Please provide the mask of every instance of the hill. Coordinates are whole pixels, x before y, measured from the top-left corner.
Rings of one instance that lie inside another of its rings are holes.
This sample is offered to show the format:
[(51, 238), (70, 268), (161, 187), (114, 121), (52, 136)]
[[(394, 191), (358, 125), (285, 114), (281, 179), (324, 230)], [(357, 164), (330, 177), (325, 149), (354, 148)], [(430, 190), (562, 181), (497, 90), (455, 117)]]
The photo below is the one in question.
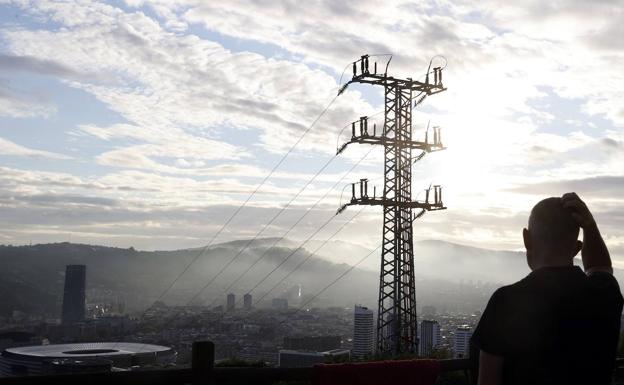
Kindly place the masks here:
[[(14, 309), (33, 314), (45, 313), (58, 317), (62, 297), (65, 266), (69, 264), (85, 264), (87, 268), (87, 301), (124, 301), (129, 311), (139, 311), (154, 301), (191, 260), (198, 259), (162, 300), (170, 304), (187, 304), (190, 299), (233, 259), (231, 263), (194, 303), (200, 305), (217, 305), (224, 301), (225, 289), (246, 270), (255, 264), (230, 291), (240, 296), (252, 289), (259, 281), (286, 259), (288, 260), (252, 292), (255, 302), (299, 264), (303, 263), (298, 270), (266, 296), (265, 306), (275, 297), (287, 297), (294, 306), (303, 302), (350, 267), (346, 264), (333, 261), (346, 259), (341, 257), (339, 244), (332, 244), (331, 255), (312, 255), (305, 249), (295, 249), (296, 242), (286, 241), (256, 262), (272, 243), (274, 239), (260, 239), (244, 252), (238, 255), (247, 240), (218, 244), (206, 249), (188, 249), (169, 251), (139, 251), (130, 249), (67, 243), (44, 244), (28, 246), (0, 246), (0, 294), (0, 316), (9, 315)], [(489, 250), (438, 241), (423, 241), (415, 243), (415, 256), (417, 280), (417, 296), (420, 305), (433, 304), (442, 309), (471, 311), (481, 309), (495, 288), (516, 281), (529, 273), (523, 253), (518, 252)], [(311, 304), (315, 306), (365, 304), (373, 307), (377, 301), (378, 274), (374, 267), (379, 265), (379, 256), (377, 251), (359, 268), (355, 269)], [(369, 251), (361, 246), (344, 245), (346, 249), (360, 257)], [(624, 277), (621, 271), (617, 271), (615, 276)]]

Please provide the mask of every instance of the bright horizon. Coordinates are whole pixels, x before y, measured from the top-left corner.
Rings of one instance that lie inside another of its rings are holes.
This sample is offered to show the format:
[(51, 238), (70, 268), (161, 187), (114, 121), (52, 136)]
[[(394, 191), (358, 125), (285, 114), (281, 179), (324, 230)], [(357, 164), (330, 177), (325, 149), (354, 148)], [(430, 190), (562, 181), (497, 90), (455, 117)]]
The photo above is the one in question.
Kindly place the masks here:
[[(443, 185), (446, 211), (428, 213), (413, 224), (415, 240), (434, 239), (496, 250), (522, 250), (521, 230), (533, 205), (543, 198), (576, 190), (593, 211), (616, 265), (624, 265), (624, 75), (622, 71), (624, 6), (615, 2), (570, 2), (557, 6), (531, 0), (513, 3), (448, 1), (379, 3), (363, 1), (351, 3), (320, 2), (312, 4), (126, 0), (107, 3), (0, 1), (0, 244), (71, 242), (155, 250), (201, 247), (207, 243), (336, 94), (343, 69), (364, 54), (394, 54), (388, 73), (404, 77), (421, 77), (433, 56), (443, 55), (448, 63), (443, 75), (447, 92), (427, 98), (414, 114), (414, 138), (422, 138), (428, 122), (441, 128), (446, 151), (430, 154), (414, 165), (413, 197), (432, 183)], [(252, 238), (335, 153), (338, 134), (347, 123), (382, 110), (383, 96), (381, 88), (349, 87), (214, 243)], [(371, 147), (351, 144), (260, 237), (280, 237), (310, 207)], [(364, 177), (381, 187), (383, 149), (377, 148), (287, 236), (302, 242), (335, 213), (343, 186)], [(373, 249), (381, 240), (381, 209), (369, 206), (334, 238)], [(312, 239), (323, 241), (359, 210), (352, 206)]]

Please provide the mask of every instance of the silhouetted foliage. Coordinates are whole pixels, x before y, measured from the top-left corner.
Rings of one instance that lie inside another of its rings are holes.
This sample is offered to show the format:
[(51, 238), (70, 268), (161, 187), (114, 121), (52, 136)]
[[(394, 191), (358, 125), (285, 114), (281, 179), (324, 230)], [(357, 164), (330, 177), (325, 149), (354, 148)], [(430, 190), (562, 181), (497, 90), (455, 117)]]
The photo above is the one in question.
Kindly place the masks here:
[(266, 367), (267, 365), (262, 361), (248, 361), (238, 358), (232, 358), (216, 363), (214, 367)]

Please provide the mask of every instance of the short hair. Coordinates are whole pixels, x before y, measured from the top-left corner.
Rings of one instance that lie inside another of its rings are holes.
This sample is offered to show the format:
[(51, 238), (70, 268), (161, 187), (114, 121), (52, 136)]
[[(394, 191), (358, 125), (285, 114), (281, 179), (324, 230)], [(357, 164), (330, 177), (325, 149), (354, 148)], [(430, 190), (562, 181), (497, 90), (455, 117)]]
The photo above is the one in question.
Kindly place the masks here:
[(537, 241), (541, 246), (550, 249), (570, 245), (578, 239), (580, 229), (578, 224), (572, 216), (571, 210), (563, 207), (561, 198), (555, 197), (551, 197), (538, 202), (531, 211), (529, 219), (529, 229), (533, 240)]

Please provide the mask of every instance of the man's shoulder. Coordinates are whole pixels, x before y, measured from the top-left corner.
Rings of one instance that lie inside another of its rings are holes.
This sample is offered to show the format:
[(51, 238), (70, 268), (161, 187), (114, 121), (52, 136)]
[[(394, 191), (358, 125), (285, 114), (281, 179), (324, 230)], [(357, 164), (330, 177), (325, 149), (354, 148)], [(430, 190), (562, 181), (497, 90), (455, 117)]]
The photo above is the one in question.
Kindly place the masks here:
[(495, 290), (491, 297), (490, 301), (495, 304), (499, 304), (508, 303), (506, 304), (514, 303), (516, 299), (525, 297), (535, 290), (533, 290), (534, 283), (530, 276), (527, 276), (514, 283), (508, 285), (502, 286)]
[(531, 282), (528, 276), (516, 282), (508, 285), (502, 286), (495, 291), (493, 295), (495, 295), (498, 297), (505, 297), (512, 296), (526, 289), (526, 287), (530, 286)]
[(518, 290), (518, 285), (521, 281), (508, 285), (502, 286), (494, 291), (490, 298), (490, 303), (494, 304), (498, 304), (507, 302), (507, 298), (514, 295)]

